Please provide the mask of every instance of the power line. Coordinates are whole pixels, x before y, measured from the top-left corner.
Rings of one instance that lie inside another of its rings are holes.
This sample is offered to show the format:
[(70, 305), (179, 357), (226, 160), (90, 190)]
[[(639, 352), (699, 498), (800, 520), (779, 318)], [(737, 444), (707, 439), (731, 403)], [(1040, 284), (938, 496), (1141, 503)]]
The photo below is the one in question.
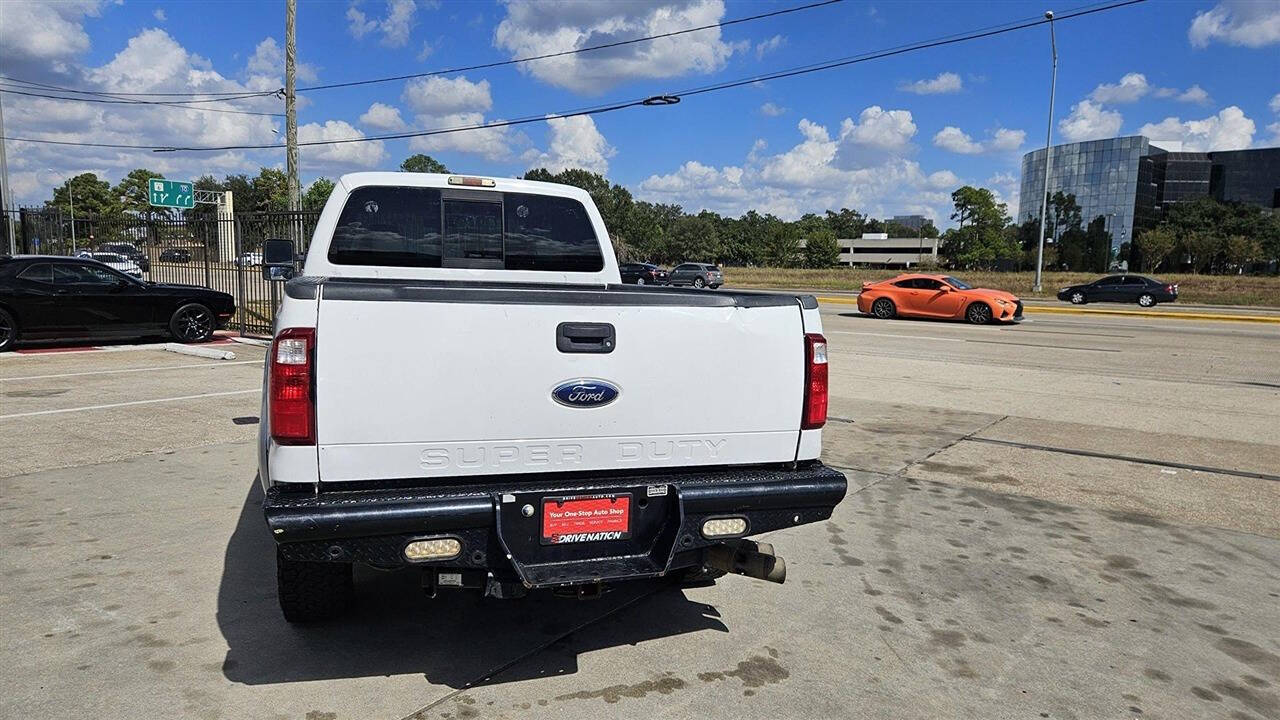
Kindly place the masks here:
[(262, 91), (195, 92), (109, 92), (78, 89), (21, 79), (10, 76), (0, 76), (0, 80), (6, 80), (10, 82), (44, 89), (76, 94), (112, 97), (201, 97), (210, 99), (202, 102), (222, 100), (239, 99), (253, 97), (264, 97), (278, 94), (279, 90)]
[(121, 99), (86, 98), (78, 98), (30, 92), (23, 90), (13, 89), (14, 86), (0, 84), (0, 93), (71, 102), (117, 104), (156, 107), (168, 107), (195, 111), (273, 117), (283, 117), (283, 113), (274, 113), (223, 108), (201, 107), (175, 102), (153, 101), (137, 101)]
[[(822, 0), (817, 2), (719, 22), (700, 26), (592, 46), (545, 54), (479, 64), (395, 76), (343, 82), (297, 88), (294, 92), (305, 92), (367, 85), (493, 68), (619, 47), (717, 28), (721, 28), (836, 4), (844, 0)], [(272, 91), (253, 94), (217, 93), (146, 92), (142, 93), (124, 92), (110, 93), (88, 90), (81, 90), (7, 77), (11, 81), (63, 92), (112, 97), (209, 97), (237, 95), (223, 99), (270, 96), (280, 91)]]
[(817, 8), (842, 2), (844, 0), (821, 0), (823, 1), (700, 26), (598, 45), (539, 55), (516, 58), (508, 60), (442, 69), (418, 73), (297, 88), (297, 92), (303, 92), (350, 87), (443, 75), (500, 67), (619, 47), (711, 29), (720, 28)]
[[(560, 118), (601, 114), (639, 106), (676, 104), (683, 98), (729, 89), (758, 82), (794, 77), (911, 52), (1004, 34), (1048, 23), (1048, 19), (1038, 18), (941, 37), (886, 49), (772, 72), (677, 92), (568, 111), (527, 116), (515, 119), (462, 126), (343, 139), (302, 142), (298, 146), (320, 146), (423, 137), (475, 130), (507, 127)], [(195, 152), (276, 149), (281, 145), (233, 145), (208, 147), (154, 146), (12, 138), (2, 138), (8, 140), (72, 146), (143, 150), (158, 152), (190, 151)], [(1124, 0), (1108, 4), (1088, 6), (1064, 13), (1056, 18), (1058, 22), (1143, 3), (1147, 0)]]

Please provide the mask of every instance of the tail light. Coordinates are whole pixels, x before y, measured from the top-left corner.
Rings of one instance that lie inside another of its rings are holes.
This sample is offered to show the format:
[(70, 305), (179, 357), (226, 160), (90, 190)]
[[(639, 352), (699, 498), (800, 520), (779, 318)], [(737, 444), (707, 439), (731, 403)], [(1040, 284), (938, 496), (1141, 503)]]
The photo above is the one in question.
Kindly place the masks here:
[(269, 394), (269, 417), (272, 439), (279, 445), (316, 445), (315, 418), (315, 401), (313, 384), (315, 328), (290, 328), (281, 331), (272, 346)]
[(1176, 292), (1176, 285), (1170, 284), (1165, 287), (1166, 292), (1172, 294)]
[(814, 333), (805, 334), (805, 355), (806, 361), (804, 403), (801, 429), (819, 429), (826, 423), (828, 404), (828, 372), (827, 341), (823, 335)]

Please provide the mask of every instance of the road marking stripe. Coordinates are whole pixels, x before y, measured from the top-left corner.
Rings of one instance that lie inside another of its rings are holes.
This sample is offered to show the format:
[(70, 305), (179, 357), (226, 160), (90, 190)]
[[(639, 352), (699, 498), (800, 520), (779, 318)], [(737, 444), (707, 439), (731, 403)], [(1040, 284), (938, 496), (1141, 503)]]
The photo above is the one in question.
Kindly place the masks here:
[(207, 368), (249, 364), (261, 364), (262, 360), (250, 360), (248, 361), (239, 361), (212, 363), (205, 363), (190, 365), (177, 365), (113, 370), (91, 371), (5, 378), (0, 377), (0, 382), (6, 382), (100, 375), (144, 372), (153, 370), (158, 371), (180, 369)]
[(0, 415), (0, 420), (57, 414), (151, 404), (215, 397), (238, 395), (262, 392), (259, 387), (254, 389), (220, 392), (165, 398), (88, 406)]
[(931, 336), (896, 334), (854, 331), (825, 330), (823, 334), (830, 335), (835, 334), (860, 335), (909, 339), (931, 340), (957, 342), (966, 342), (966, 339)]

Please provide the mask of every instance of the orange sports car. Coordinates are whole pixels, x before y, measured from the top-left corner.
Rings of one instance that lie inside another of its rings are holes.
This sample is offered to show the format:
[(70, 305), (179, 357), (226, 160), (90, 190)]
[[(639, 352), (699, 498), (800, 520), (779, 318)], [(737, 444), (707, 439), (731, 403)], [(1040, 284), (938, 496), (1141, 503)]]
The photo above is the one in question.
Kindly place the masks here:
[(1024, 307), (1017, 297), (1005, 291), (972, 287), (960, 280), (950, 276), (926, 274), (904, 274), (884, 281), (865, 283), (857, 299), (859, 311), (882, 319), (892, 318), (896, 316), (955, 319), (963, 319), (974, 324), (984, 324), (994, 321), (1021, 321)]

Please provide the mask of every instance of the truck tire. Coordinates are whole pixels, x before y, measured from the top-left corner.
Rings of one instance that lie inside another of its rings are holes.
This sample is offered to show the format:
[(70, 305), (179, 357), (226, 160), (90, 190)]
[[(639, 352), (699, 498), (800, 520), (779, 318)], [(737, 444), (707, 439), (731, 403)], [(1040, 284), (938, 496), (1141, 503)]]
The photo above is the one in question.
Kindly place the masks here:
[(335, 618), (344, 614), (352, 603), (354, 594), (352, 565), (347, 563), (297, 561), (284, 558), (277, 547), (277, 580), (279, 605), (286, 620), (291, 623), (311, 623)]

